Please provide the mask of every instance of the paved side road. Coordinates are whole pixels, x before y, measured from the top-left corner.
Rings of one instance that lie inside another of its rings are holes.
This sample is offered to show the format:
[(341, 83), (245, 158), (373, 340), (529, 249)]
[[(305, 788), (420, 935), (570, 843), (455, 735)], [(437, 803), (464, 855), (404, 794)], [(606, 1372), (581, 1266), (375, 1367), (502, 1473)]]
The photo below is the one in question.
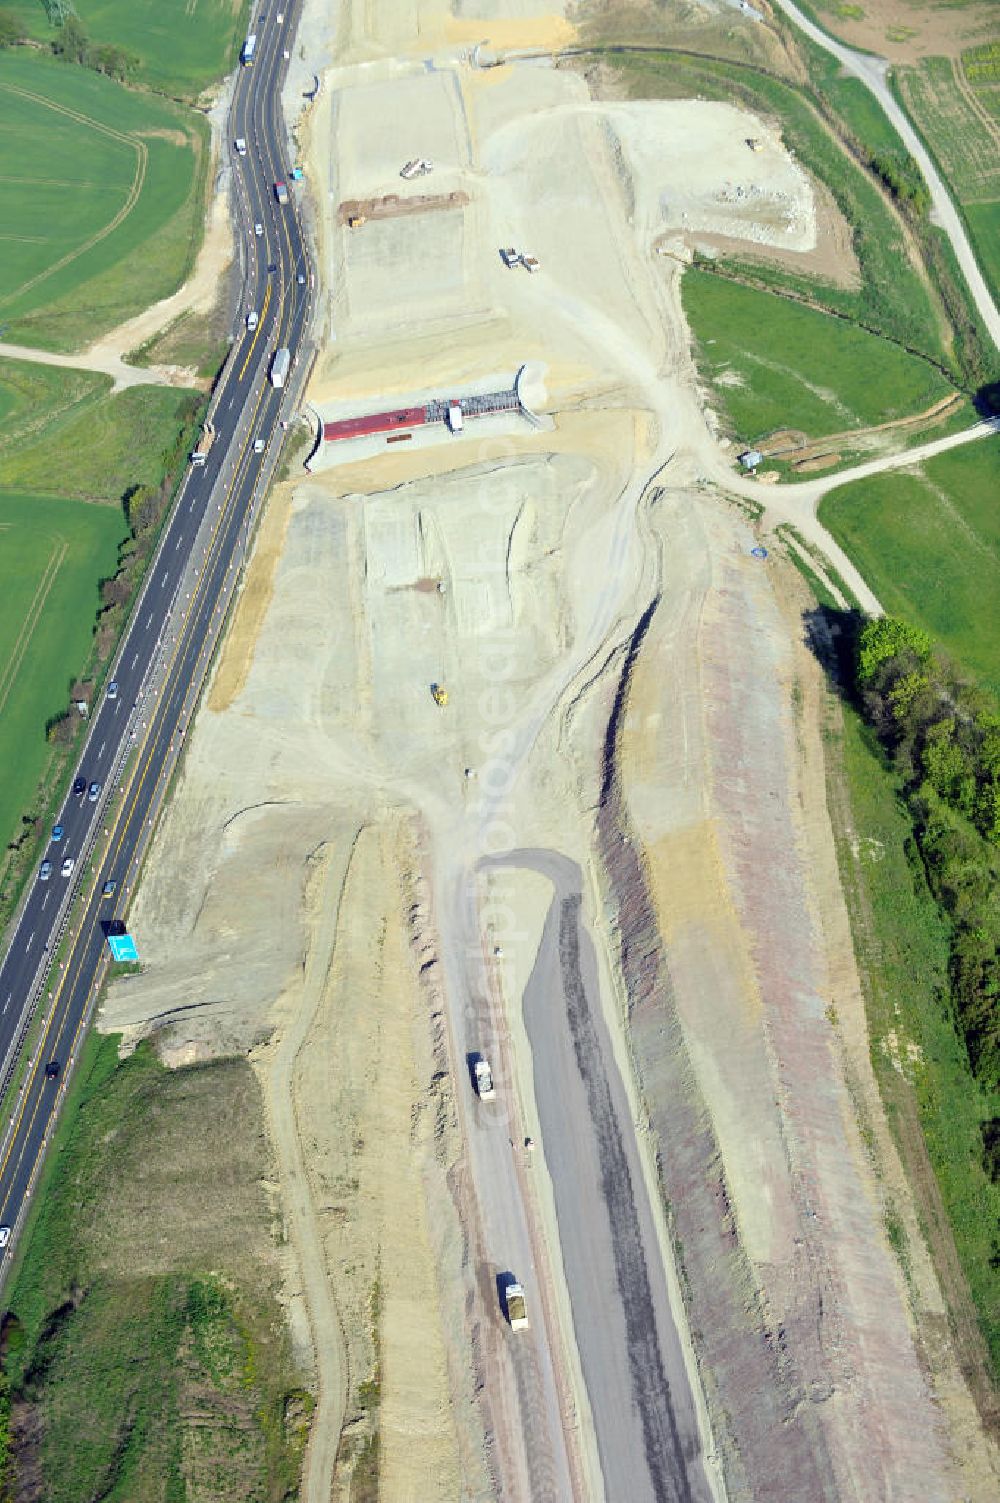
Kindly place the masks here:
[(606, 1496), (610, 1503), (709, 1503), (713, 1495), (705, 1472), (697, 1413), (669, 1293), (628, 1102), (602, 1008), (597, 960), (582, 917), (582, 875), (577, 864), (554, 850), (519, 850), (494, 860), (497, 866), (528, 868), (548, 876), (555, 889), (534, 968), (523, 996), (524, 1020), (531, 1045), (543, 1153), (552, 1180), (561, 1249), (583, 1374), (590, 1400)]
[(977, 309), (995, 345), (1000, 347), (1000, 315), (978, 266), (959, 214), (922, 140), (894, 98), (886, 82), (889, 65), (887, 60), (858, 52), (835, 40), (806, 17), (791, 0), (778, 0), (779, 6), (810, 39), (836, 58), (849, 73), (861, 81), (871, 91), (921, 169), (928, 186), (937, 220), (949, 238)]

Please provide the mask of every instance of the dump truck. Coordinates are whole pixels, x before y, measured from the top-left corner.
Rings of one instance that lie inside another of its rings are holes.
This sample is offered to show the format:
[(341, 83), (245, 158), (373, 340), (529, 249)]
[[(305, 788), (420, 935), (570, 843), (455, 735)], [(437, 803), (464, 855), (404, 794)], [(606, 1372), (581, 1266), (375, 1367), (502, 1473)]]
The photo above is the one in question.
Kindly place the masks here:
[(523, 1288), (519, 1283), (513, 1282), (506, 1285), (504, 1297), (507, 1317), (512, 1331), (520, 1330), (529, 1328), (529, 1321), (527, 1317), (525, 1296)]
[(362, 227), (366, 222), (366, 215), (359, 213), (348, 216), (348, 227), (354, 229)]
[(290, 369), (291, 361), (290, 351), (286, 346), (276, 350), (272, 359), (270, 371), (270, 379), (272, 386), (279, 388), (283, 387), (287, 378)]
[(512, 247), (500, 248), (500, 255), (505, 265), (508, 269), (512, 269), (518, 265), (521, 259), (520, 254), (515, 248)]
[(274, 194), (277, 201), (280, 205), (286, 205), (289, 200), (288, 188), (284, 181), (278, 181), (274, 182)]
[(535, 273), (539, 268), (540, 264), (537, 258), (530, 255), (522, 254), (521, 259), (521, 263), (529, 273)]
[(487, 1060), (480, 1056), (475, 1061), (473, 1067), (473, 1073), (477, 1094), (482, 1101), (495, 1099), (496, 1092), (491, 1069)]
[(214, 425), (206, 420), (195, 449), (191, 452), (190, 459), (191, 464), (196, 467), (204, 467), (215, 437)]
[(445, 707), (448, 702), (448, 691), (441, 685), (437, 683), (432, 683), (430, 687), (430, 691), (435, 704), (440, 707)]
[(400, 171), (400, 176), (404, 179), (408, 180), (429, 174), (433, 169), (433, 163), (428, 159), (419, 158), (408, 161)]

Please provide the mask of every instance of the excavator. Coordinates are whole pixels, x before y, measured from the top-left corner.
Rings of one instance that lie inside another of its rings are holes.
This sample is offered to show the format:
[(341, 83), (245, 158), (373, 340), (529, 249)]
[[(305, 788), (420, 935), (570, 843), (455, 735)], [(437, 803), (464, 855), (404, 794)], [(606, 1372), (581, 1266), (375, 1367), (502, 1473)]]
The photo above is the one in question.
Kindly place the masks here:
[(430, 690), (433, 699), (436, 705), (443, 708), (448, 704), (448, 690), (438, 683), (431, 683)]

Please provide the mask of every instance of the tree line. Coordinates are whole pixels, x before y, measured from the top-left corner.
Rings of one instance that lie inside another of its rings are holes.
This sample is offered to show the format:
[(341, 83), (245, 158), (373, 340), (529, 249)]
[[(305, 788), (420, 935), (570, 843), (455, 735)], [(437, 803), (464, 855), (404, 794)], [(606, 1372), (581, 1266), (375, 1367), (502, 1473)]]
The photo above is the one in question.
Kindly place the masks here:
[(1000, 1090), (1000, 707), (988, 694), (968, 682), (922, 630), (895, 618), (883, 617), (869, 621), (859, 634), (854, 683), (864, 711), (899, 774), (913, 823), (915, 842), (933, 895), (951, 923), (950, 964), (955, 1022), (966, 1046), (972, 1070), (985, 1090)]
[[(140, 59), (128, 50), (113, 44), (92, 44), (78, 16), (69, 13), (58, 27), (49, 45), (53, 54), (66, 60), (104, 74), (122, 83), (128, 82), (138, 68)], [(0, 9), (0, 48), (26, 43), (31, 40), (24, 34), (22, 24), (14, 13), (7, 9)]]

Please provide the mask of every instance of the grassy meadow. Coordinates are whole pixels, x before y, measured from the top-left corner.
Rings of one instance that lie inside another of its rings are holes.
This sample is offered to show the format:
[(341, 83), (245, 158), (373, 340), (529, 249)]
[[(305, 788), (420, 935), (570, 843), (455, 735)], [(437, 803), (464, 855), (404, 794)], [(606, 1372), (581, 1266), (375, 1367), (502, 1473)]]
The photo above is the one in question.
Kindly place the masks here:
[(137, 386), (115, 393), (100, 394), (80, 408), (53, 415), (38, 434), (8, 448), (0, 447), (0, 489), (46, 491), (63, 496), (113, 504), (117, 509), (128, 487), (157, 484), (163, 473), (163, 455), (168, 451), (182, 423), (182, 410), (190, 395), (185, 389), (155, 386)]
[(1000, 692), (1000, 519), (1000, 453), (995, 439), (985, 439), (948, 452), (923, 464), (918, 472), (886, 473), (830, 491), (821, 504), (820, 518), (863, 574), (886, 610), (925, 628), (960, 663), (971, 670), (996, 692)]
[(918, 413), (952, 392), (952, 387), (933, 365), (854, 325), (766, 291), (746, 287), (714, 273), (690, 269), (681, 282), (684, 310), (695, 337), (699, 370), (713, 384), (716, 400), (728, 415), (739, 439), (748, 444), (779, 428), (801, 429), (813, 439)]
[(4, 1296), (13, 1319), (6, 1328), (5, 1374), (26, 1427), (15, 1456), (16, 1492), (30, 1476), (45, 1478), (46, 1503), (78, 1503), (84, 1498), (156, 1503), (171, 1499), (210, 1498), (216, 1503), (277, 1503), (295, 1497), (312, 1402), (294, 1365), (278, 1295), (280, 1276), (276, 1227), (263, 1183), (273, 1175), (257, 1084), (247, 1063), (237, 1060), (168, 1072), (146, 1046), (120, 1064), (116, 1039), (92, 1036), (86, 1044)]
[(86, 505), (63, 498), (0, 491), (0, 762), (5, 770), (0, 786), (0, 837), (5, 842), (12, 836), (23, 812), (31, 805), (51, 752), (44, 733), (47, 719), (65, 708), (70, 680), (88, 662), (94, 620), (99, 605), (98, 581), (115, 570), (118, 546), (126, 531), (121, 509)]
[(4, 141), (6, 166), (0, 182), (0, 320), (7, 340), (50, 348), (72, 349), (173, 291), (185, 276), (200, 237), (203, 174), (207, 155), (207, 126), (201, 117), (167, 100), (125, 88), (90, 70), (16, 47), (0, 53), (0, 136)]
[[(75, 0), (75, 9), (91, 43), (118, 45), (139, 58), (136, 80), (163, 93), (191, 99), (224, 74), (234, 63), (240, 42), (246, 34), (249, 0), (128, 0)], [(27, 36), (47, 42), (55, 35), (40, 0), (5, 0), (4, 8), (14, 13)]]

